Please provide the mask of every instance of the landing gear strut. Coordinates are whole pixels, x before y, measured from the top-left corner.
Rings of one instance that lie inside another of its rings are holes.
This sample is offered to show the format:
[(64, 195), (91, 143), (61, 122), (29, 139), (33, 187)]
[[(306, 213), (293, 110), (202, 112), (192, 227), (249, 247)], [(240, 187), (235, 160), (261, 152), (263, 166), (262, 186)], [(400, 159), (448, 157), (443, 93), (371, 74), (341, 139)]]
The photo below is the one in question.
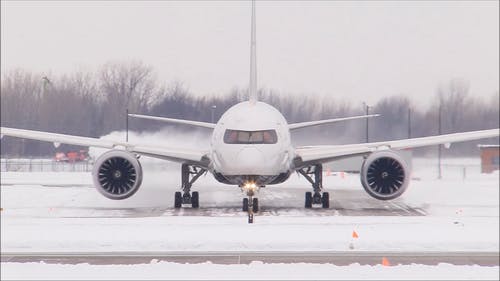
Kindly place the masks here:
[(252, 185), (248, 185), (242, 186), (242, 190), (244, 190), (249, 198), (244, 198), (243, 201), (242, 209), (243, 211), (248, 213), (248, 223), (253, 223), (254, 213), (256, 213), (259, 211), (259, 207), (258, 198), (254, 198), (255, 192), (258, 187), (254, 185), (256, 184), (250, 184)]
[(175, 196), (174, 205), (175, 208), (181, 208), (183, 204), (190, 204), (194, 208), (199, 208), (199, 195), (197, 191), (191, 192), (192, 184), (202, 175), (207, 171), (202, 168), (196, 166), (192, 166), (187, 164), (182, 164), (181, 170), (182, 176), (181, 175), (182, 185), (182, 192), (175, 192)]
[(305, 208), (312, 208), (313, 205), (320, 205), (324, 208), (329, 208), (329, 192), (322, 192), (323, 188), (322, 185), (322, 164), (311, 166), (297, 170), (302, 175), (311, 183), (313, 188), (313, 192), (305, 192)]
[(259, 211), (258, 198), (253, 198), (254, 194), (253, 191), (251, 192), (247, 192), (247, 194), (248, 198), (244, 198), (243, 201), (243, 205), (242, 210), (248, 212), (248, 223), (253, 223), (254, 215), (254, 213), (256, 213)]

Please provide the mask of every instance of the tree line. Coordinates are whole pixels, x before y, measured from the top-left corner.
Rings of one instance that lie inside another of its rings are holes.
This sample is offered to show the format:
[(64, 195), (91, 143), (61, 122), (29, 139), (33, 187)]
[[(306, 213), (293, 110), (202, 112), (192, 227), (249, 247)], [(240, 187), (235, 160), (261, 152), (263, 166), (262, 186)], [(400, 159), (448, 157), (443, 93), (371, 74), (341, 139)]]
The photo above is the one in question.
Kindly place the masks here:
[[(199, 93), (191, 93), (180, 81), (161, 82), (153, 68), (139, 61), (108, 62), (94, 72), (77, 71), (66, 75), (46, 75), (22, 69), (7, 70), (1, 77), (1, 126), (36, 130), (92, 137), (99, 137), (118, 130), (124, 130), (126, 125), (126, 110), (136, 113), (209, 122), (218, 120), (223, 112), (235, 104), (246, 99), (246, 89), (235, 88), (218, 96), (204, 96)], [(499, 128), (499, 95), (498, 90), (486, 99), (474, 96), (467, 81), (462, 79), (454, 79), (437, 88), (432, 105), (424, 109), (416, 107), (410, 98), (396, 95), (383, 98), (367, 108), (369, 113), (380, 113), (381, 117), (371, 118), (368, 122), (368, 141), (377, 141), (418, 137), (446, 133), (495, 128)], [(282, 112), (289, 123), (366, 114), (367, 107), (332, 98), (320, 98), (308, 94), (294, 96), (268, 89), (259, 89), (259, 98), (275, 107)], [(292, 134), (296, 145), (319, 144), (337, 144), (367, 141), (367, 120), (358, 120), (302, 129)], [(57, 149), (50, 143), (4, 137), (1, 142), (1, 157), (52, 156)], [(453, 156), (477, 154), (477, 143), (498, 143), (498, 138), (452, 145), (445, 155)], [(130, 121), (130, 129), (141, 132), (157, 130), (165, 126), (177, 126), (153, 121), (135, 119)], [(414, 150), (419, 154), (432, 153), (437, 149), (431, 147)], [(190, 131), (196, 128), (177, 125), (179, 130)], [(63, 150), (75, 149), (75, 146), (61, 146)]]

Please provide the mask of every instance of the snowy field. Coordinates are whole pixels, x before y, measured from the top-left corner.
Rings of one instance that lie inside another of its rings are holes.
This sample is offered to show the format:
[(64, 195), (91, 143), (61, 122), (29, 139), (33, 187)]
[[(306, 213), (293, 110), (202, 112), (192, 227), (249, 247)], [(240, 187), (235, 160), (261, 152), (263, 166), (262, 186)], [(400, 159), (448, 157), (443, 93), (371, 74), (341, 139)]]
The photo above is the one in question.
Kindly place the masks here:
[[(240, 211), (243, 195), (238, 188), (219, 184), (209, 175), (200, 179), (192, 189), (200, 191), (200, 209), (173, 209), (173, 196), (180, 183), (180, 175), (178, 166), (154, 160), (145, 161), (143, 185), (136, 195), (123, 201), (110, 201), (93, 189), (90, 174), (77, 172), (39, 173), (1, 172), (1, 252), (63, 252), (171, 251), (188, 252), (223, 251), (348, 251), (371, 252), (382, 251), (416, 252), (499, 252), (499, 174), (479, 174), (479, 159), (445, 159), (442, 180), (437, 179), (437, 167), (435, 159), (416, 159), (409, 189), (402, 197), (388, 202), (378, 201), (369, 197), (362, 188), (357, 174), (325, 173), (324, 186), (331, 194), (331, 209), (304, 210), (303, 205), (304, 192), (311, 188), (306, 180), (294, 175), (284, 184), (266, 187), (259, 194), (261, 209), (252, 226), (246, 223), (246, 214)], [(1, 279), (270, 279), (499, 279), (499, 267), (441, 264), (434, 266), (413, 264), (392, 266), (353, 264), (346, 267), (327, 264), (269, 264), (258, 262), (247, 264), (224, 265), (207, 263), (195, 264), (180, 264), (153, 260), (147, 264), (113, 265), (22, 263), (2, 262)], [(359, 238), (351, 237), (354, 230)]]

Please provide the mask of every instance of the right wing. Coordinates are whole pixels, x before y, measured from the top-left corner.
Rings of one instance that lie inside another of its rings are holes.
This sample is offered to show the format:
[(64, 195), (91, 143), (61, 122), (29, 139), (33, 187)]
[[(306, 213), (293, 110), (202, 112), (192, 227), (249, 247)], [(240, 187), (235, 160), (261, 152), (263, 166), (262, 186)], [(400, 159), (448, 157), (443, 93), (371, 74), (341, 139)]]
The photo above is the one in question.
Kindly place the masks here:
[(153, 116), (136, 114), (128, 114), (128, 116), (138, 118), (153, 120), (165, 122), (189, 125), (206, 128), (210, 129), (214, 129), (216, 125), (217, 124), (204, 122), (187, 120), (162, 117)]
[(0, 127), (0, 134), (3, 136), (7, 136), (44, 141), (56, 143), (62, 143), (74, 145), (97, 147), (110, 149), (119, 148), (123, 148), (130, 152), (152, 157), (183, 163), (189, 163), (196, 164), (203, 167), (207, 167), (209, 163), (209, 160), (207, 156), (208, 151), (159, 146), (153, 146), (137, 144), (86, 137), (53, 133), (39, 131)]
[(299, 147), (295, 149), (296, 156), (295, 167), (301, 167), (309, 165), (329, 162), (341, 158), (359, 155), (365, 155), (378, 150), (390, 149), (397, 150), (441, 144), (474, 140), (485, 138), (499, 137), (499, 129), (491, 129), (489, 130), (474, 131), (417, 138), (406, 139), (368, 143), (364, 143), (341, 145), (323, 145)]

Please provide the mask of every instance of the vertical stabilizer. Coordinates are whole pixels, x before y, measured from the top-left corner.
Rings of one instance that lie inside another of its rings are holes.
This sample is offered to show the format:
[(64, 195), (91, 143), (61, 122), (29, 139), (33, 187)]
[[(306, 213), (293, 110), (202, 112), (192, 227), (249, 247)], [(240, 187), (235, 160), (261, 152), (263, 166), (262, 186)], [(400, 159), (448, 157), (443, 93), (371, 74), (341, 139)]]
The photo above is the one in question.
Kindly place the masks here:
[(257, 100), (257, 80), (256, 57), (256, 30), (255, 7), (255, 0), (252, 0), (252, 8), (251, 31), (251, 45), (250, 68), (250, 72), (249, 95), (249, 100), (253, 105)]

